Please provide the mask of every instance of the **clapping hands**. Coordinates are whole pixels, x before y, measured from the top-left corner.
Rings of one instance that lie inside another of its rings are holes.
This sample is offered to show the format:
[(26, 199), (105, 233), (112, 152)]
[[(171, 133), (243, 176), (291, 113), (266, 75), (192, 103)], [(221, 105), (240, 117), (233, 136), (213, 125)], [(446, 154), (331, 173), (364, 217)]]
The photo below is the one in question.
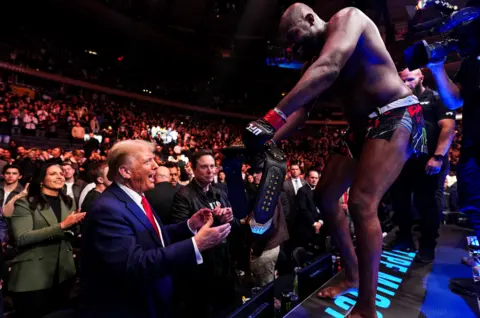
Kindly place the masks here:
[(67, 229), (81, 222), (84, 218), (86, 214), (86, 212), (81, 212), (79, 208), (77, 211), (74, 211), (65, 218), (60, 224), (60, 225), (62, 229), (63, 230)]
[(220, 204), (216, 207), (216, 208), (212, 210), (212, 214), (223, 224), (226, 223), (230, 223), (232, 220), (233, 222), (233, 212), (231, 207), (222, 208)]
[(191, 229), (196, 231), (206, 224), (209, 219), (212, 218), (212, 213), (211, 209), (207, 208), (202, 208), (192, 215), (188, 222)]

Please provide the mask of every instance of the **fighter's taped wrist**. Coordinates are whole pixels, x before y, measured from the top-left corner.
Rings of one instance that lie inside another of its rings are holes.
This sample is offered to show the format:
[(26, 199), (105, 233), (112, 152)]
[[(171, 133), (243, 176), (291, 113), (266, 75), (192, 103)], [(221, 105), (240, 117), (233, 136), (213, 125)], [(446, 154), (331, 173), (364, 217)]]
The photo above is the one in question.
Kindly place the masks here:
[(283, 126), (286, 122), (286, 117), (283, 112), (275, 108), (276, 109), (271, 110), (265, 115), (263, 119), (277, 130)]

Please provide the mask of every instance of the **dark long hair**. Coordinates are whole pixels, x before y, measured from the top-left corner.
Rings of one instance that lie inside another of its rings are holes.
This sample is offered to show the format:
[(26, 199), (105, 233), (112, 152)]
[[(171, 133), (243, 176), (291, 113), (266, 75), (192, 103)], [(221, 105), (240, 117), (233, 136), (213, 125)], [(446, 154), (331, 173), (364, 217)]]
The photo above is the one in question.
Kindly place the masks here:
[[(29, 186), (28, 191), (27, 199), (29, 203), (31, 210), (35, 210), (39, 205), (41, 210), (49, 205), (46, 199), (41, 190), (41, 186), (46, 176), (47, 169), (52, 166), (59, 165), (57, 162), (50, 162), (41, 165), (36, 171)], [(73, 200), (60, 189), (59, 195), (62, 201), (66, 204), (68, 208), (73, 208)]]

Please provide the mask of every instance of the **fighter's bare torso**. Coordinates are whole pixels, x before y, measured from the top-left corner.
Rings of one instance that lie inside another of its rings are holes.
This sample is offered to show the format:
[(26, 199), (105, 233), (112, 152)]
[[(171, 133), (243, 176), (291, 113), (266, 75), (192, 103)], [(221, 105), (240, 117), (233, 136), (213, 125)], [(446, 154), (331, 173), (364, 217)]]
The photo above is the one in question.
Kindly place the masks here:
[[(340, 32), (347, 23), (352, 23), (356, 25), (363, 25), (364, 29), (354, 51), (341, 71), (334, 85), (334, 89), (339, 92), (339, 96), (342, 102), (342, 107), (347, 121), (352, 124), (357, 123), (360, 118), (366, 120), (367, 116), (378, 107), (381, 107), (395, 100), (411, 95), (411, 90), (405, 86), (398, 74), (394, 63), (385, 45), (377, 27), (366, 15), (359, 11), (352, 15), (345, 14), (344, 10), (358, 10), (353, 8), (346, 8), (335, 14), (329, 22), (328, 27), (333, 32)], [(332, 33), (327, 30), (327, 39)], [(332, 24), (344, 24), (339, 27)]]

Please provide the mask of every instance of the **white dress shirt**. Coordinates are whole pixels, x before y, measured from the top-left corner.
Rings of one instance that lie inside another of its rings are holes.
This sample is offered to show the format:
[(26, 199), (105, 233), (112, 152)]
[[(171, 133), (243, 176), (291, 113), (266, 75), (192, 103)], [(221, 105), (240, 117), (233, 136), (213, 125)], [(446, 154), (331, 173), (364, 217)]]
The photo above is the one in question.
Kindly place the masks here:
[(75, 199), (74, 196), (73, 190), (73, 186), (74, 182), (65, 182), (66, 188), (66, 194), (73, 199)]
[(81, 208), (84, 200), (87, 194), (96, 187), (96, 185), (93, 181), (92, 183), (87, 184), (82, 191), (79, 198), (79, 206), (77, 207)]
[(299, 178), (293, 179), (293, 178), (291, 179), (294, 187), (295, 194), (297, 194), (298, 190), (302, 187), (301, 179)]
[[(138, 193), (122, 184), (118, 183), (116, 184), (132, 199), (145, 214), (146, 216), (146, 212), (143, 207), (142, 202), (142, 196)], [(199, 251), (196, 243), (194, 237), (191, 237), (194, 248), (196, 257), (197, 264), (202, 264), (203, 262), (203, 258), (200, 252)], [(161, 229), (156, 218), (155, 214), (153, 214), (156, 226), (160, 235), (161, 243), (162, 241), (162, 246), (165, 247)], [(187, 220), (187, 225), (192, 234), (196, 234), (196, 231), (193, 231), (190, 227), (189, 223)]]

